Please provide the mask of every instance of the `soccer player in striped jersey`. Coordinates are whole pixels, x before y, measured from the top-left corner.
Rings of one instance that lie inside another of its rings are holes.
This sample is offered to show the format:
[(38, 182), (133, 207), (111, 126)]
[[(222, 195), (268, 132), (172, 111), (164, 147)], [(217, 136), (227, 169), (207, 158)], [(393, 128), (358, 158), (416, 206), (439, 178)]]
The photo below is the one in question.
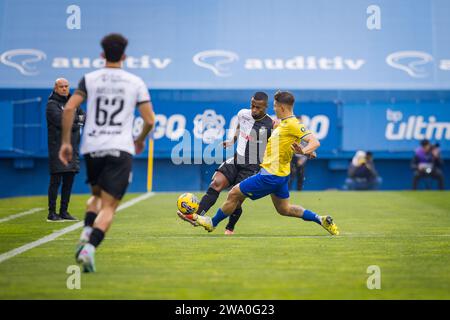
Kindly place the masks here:
[[(257, 173), (269, 138), (273, 127), (273, 121), (267, 114), (268, 95), (264, 92), (256, 92), (251, 99), (251, 107), (238, 111), (238, 125), (232, 140), (223, 142), (224, 147), (231, 147), (237, 140), (237, 147), (235, 155), (221, 164), (213, 176), (209, 187), (205, 194), (201, 199), (197, 213), (203, 216), (215, 204), (221, 191), (229, 187), (237, 184), (249, 177)], [(226, 225), (225, 234), (230, 235), (234, 234), (234, 228), (242, 213), (242, 208), (239, 203), (236, 208), (229, 218), (228, 224)], [(185, 215), (178, 211), (177, 213), (179, 217), (195, 226), (199, 225), (191, 219), (192, 215)]]

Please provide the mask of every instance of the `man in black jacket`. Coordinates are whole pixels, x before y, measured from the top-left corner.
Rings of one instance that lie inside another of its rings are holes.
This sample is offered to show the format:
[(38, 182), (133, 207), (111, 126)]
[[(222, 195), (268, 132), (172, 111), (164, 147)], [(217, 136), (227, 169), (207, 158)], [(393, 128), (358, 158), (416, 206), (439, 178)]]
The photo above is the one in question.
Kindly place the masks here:
[[(68, 207), (75, 174), (79, 172), (79, 158), (80, 128), (84, 125), (85, 113), (81, 108), (78, 107), (72, 130), (71, 143), (74, 151), (72, 161), (65, 167), (59, 159), (58, 154), (61, 143), (61, 123), (64, 106), (70, 97), (69, 88), (69, 83), (66, 79), (60, 78), (55, 81), (54, 90), (50, 96), (47, 104), (46, 113), (48, 133), (49, 166), (50, 176), (50, 182), (48, 190), (48, 202), (49, 212), (47, 221), (51, 222), (56, 221), (75, 221), (77, 219), (69, 214)], [(59, 216), (56, 212), (56, 204), (59, 188), (62, 182), (60, 207)]]

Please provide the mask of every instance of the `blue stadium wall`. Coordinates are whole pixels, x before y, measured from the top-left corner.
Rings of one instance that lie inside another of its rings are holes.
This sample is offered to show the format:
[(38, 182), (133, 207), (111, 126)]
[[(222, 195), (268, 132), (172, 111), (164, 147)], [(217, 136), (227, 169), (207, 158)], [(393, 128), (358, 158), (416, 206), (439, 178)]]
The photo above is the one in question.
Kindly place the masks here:
[[(360, 141), (363, 150), (373, 150), (376, 167), (383, 179), (382, 190), (410, 189), (412, 180), (412, 172), (410, 168), (410, 161), (418, 141), (409, 141), (407, 147), (396, 144), (396, 151), (391, 150), (381, 142), (369, 140), (378, 135), (377, 128), (385, 124), (372, 124), (368, 133), (375, 135), (366, 139), (364, 131), (355, 124), (346, 126), (361, 130), (354, 140), (344, 137), (343, 129), (346, 106), (350, 106), (350, 112), (376, 109), (378, 104), (391, 106), (395, 110), (397, 105), (406, 108), (424, 110), (428, 105), (439, 106), (443, 111), (442, 116), (448, 117), (450, 113), (450, 91), (306, 91), (292, 90), (297, 98), (296, 110), (302, 113), (302, 106), (308, 106), (309, 114), (314, 114), (314, 110), (321, 110), (327, 104), (336, 104), (336, 123), (331, 125), (318, 159), (307, 163), (305, 190), (340, 189), (344, 183), (347, 167), (354, 153), (353, 147)], [(22, 118), (26, 119), (26, 124), (22, 124), (22, 134), (15, 134), (11, 143), (29, 143), (28, 149), (35, 152), (0, 151), (0, 175), (4, 182), (0, 186), (0, 197), (46, 194), (49, 180), (47, 155), (44, 147), (46, 143), (45, 105), (51, 89), (0, 89), (0, 102), (31, 100), (23, 110)], [(153, 178), (153, 191), (168, 191), (205, 190), (217, 164), (210, 165), (204, 164), (177, 165), (173, 164), (169, 153), (160, 150), (156, 139)], [(224, 106), (233, 106), (229, 113), (234, 114), (241, 108), (248, 106), (253, 90), (151, 90), (156, 113), (163, 112), (167, 113), (167, 104), (185, 106), (187, 102), (205, 106), (218, 106), (218, 110), (223, 110), (222, 102), (229, 102)], [(133, 181), (129, 188), (129, 192), (145, 192), (147, 187), (147, 152), (134, 159)], [(87, 193), (88, 189), (85, 183), (85, 167), (83, 161), (74, 186), (74, 193)], [(450, 164), (447, 146), (448, 141), (444, 140), (443, 156), (445, 160), (446, 188), (450, 187)], [(349, 135), (355, 135), (355, 129), (351, 129)], [(364, 123), (364, 118), (358, 118), (358, 122)], [(187, 114), (195, 110), (184, 110)], [(275, 90), (267, 90), (271, 95)], [(35, 101), (37, 97), (41, 98), (40, 102)], [(8, 121), (6, 116), (2, 121)]]

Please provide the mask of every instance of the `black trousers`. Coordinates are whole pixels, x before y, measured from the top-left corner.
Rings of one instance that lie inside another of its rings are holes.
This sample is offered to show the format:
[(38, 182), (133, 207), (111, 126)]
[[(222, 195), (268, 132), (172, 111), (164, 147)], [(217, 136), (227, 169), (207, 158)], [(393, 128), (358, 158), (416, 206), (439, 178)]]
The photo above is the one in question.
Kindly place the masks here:
[(296, 187), (298, 191), (302, 191), (305, 177), (305, 165), (299, 166), (292, 165), (291, 168), (290, 179), (288, 185), (289, 183), (289, 187), (290, 191), (292, 188), (292, 184), (296, 177), (297, 177), (297, 183)]
[(440, 190), (444, 190), (444, 176), (441, 170), (437, 168), (435, 168), (431, 173), (427, 173), (422, 171), (415, 171), (413, 181), (413, 190), (416, 190), (420, 179), (429, 177), (433, 179), (438, 181), (438, 186)]
[(48, 191), (48, 203), (49, 213), (56, 213), (56, 204), (58, 193), (59, 188), (62, 182), (61, 194), (60, 209), (59, 213), (63, 213), (67, 212), (68, 207), (70, 199), (75, 173), (73, 172), (66, 172), (62, 173), (50, 174), (50, 181)]

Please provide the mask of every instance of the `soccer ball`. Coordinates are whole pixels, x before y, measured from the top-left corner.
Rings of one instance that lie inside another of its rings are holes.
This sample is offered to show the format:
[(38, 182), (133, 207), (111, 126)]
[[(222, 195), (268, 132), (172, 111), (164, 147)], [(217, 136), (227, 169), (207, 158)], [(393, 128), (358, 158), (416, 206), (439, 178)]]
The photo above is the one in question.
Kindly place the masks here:
[(197, 198), (194, 194), (190, 193), (183, 193), (185, 194), (180, 195), (177, 201), (177, 206), (179, 211), (184, 214), (192, 214), (197, 212), (199, 206), (199, 202)]

